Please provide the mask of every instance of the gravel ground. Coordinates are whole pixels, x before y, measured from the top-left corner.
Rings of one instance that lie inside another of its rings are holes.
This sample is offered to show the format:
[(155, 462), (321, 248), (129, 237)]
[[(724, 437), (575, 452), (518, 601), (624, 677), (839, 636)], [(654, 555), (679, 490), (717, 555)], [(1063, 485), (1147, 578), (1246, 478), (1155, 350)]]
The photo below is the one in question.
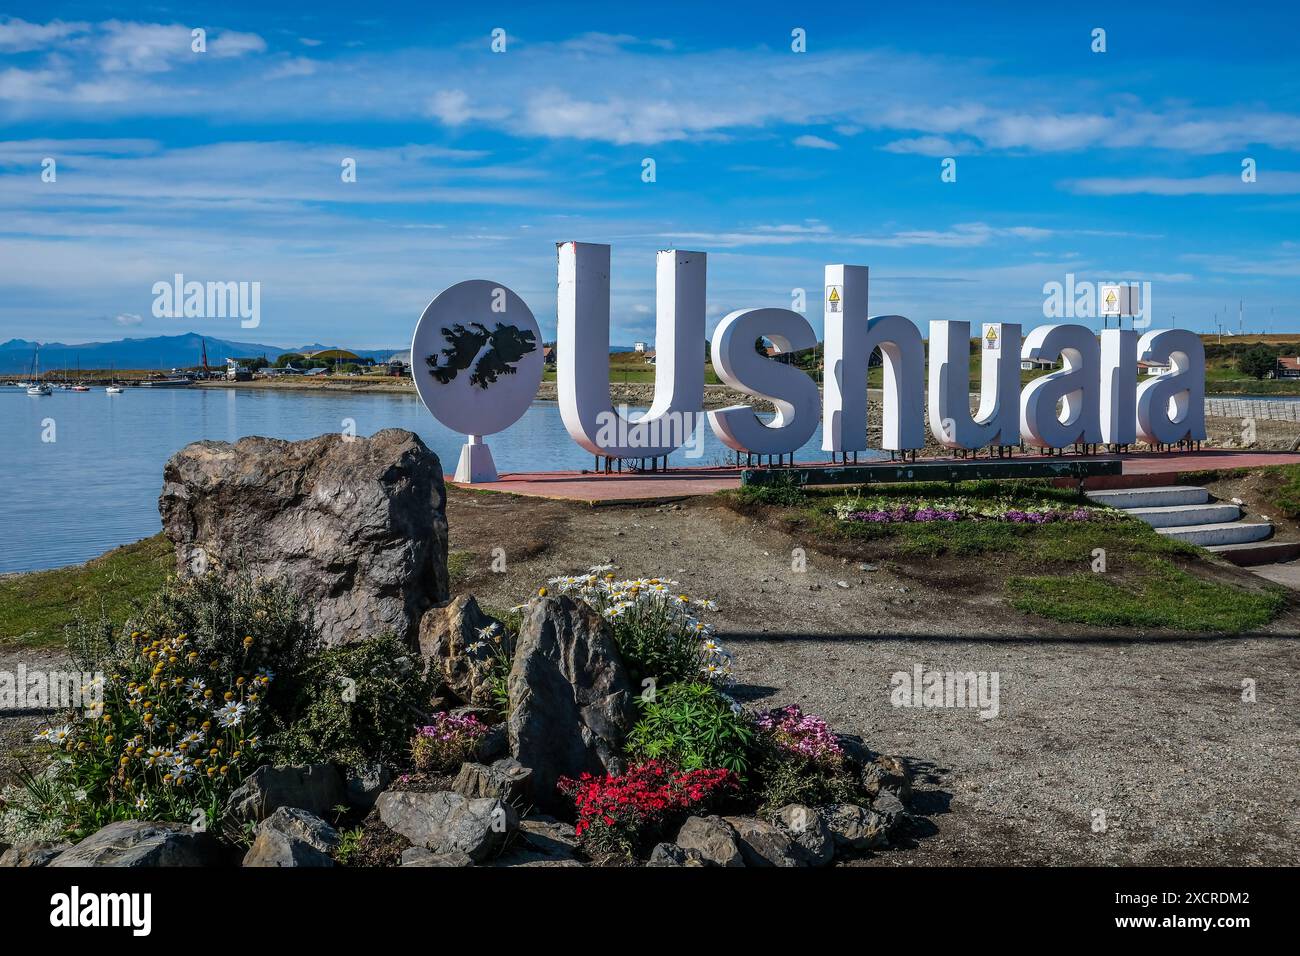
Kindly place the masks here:
[[(797, 701), (882, 751), (904, 755), (919, 771), (913, 841), (860, 862), (865, 865), (1035, 864), (1300, 864), (1300, 816), (1294, 781), (1300, 778), (1300, 686), (1300, 616), (1291, 611), (1264, 636), (1219, 640), (1149, 635), (1139, 638), (1035, 620), (1003, 608), (992, 591), (980, 587), (978, 569), (942, 588), (884, 570), (866, 571), (810, 551), (806, 573), (790, 572), (791, 539), (703, 501), (674, 508), (587, 508), (499, 496), (454, 494), (449, 507), (453, 547), (475, 551), (468, 588), (489, 606), (510, 607), (545, 578), (611, 558), (630, 574), (672, 575), (694, 592), (720, 601), (719, 634), (736, 655), (737, 697), (767, 706)], [(890, 676), (919, 664), (927, 670), (982, 671), (999, 674), (1000, 716), (984, 720), (972, 709), (895, 708), (890, 702)], [(490, 549), (506, 548), (507, 574), (486, 572)], [(1242, 701), (1242, 682), (1256, 681), (1256, 703)]]

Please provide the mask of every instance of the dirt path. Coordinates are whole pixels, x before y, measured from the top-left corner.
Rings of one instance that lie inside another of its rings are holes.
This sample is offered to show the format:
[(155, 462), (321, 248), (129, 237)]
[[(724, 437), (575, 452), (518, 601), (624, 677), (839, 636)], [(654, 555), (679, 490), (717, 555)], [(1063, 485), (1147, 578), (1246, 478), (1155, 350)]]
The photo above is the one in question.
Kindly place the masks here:
[[(591, 508), (504, 496), (454, 493), (448, 506), (453, 548), (471, 551), (465, 588), (495, 608), (515, 605), (545, 578), (613, 559), (627, 574), (668, 575), (721, 605), (718, 621), (722, 640), (736, 653), (737, 697), (766, 705), (797, 701), (882, 750), (904, 754), (922, 769), (914, 845), (864, 861), (872, 865), (939, 865), (959, 863), (1144, 864), (1300, 863), (1300, 816), (1294, 781), (1300, 778), (1300, 685), (1300, 622), (1294, 613), (1274, 625), (1275, 636), (1219, 640), (1161, 636), (1134, 639), (1026, 618), (1002, 607), (995, 593), (982, 589), (977, 565), (968, 576), (917, 580), (808, 552), (806, 573), (791, 572), (791, 539), (704, 501), (663, 508)], [(895, 708), (890, 702), (890, 676), (920, 664), (925, 670), (997, 672), (1001, 714), (986, 721), (970, 709)], [(494, 547), (506, 550), (506, 573), (494, 575), (487, 565)], [(1256, 681), (1257, 702), (1242, 702), (1242, 682)], [(1093, 832), (1096, 811), (1104, 811), (1105, 831)]]

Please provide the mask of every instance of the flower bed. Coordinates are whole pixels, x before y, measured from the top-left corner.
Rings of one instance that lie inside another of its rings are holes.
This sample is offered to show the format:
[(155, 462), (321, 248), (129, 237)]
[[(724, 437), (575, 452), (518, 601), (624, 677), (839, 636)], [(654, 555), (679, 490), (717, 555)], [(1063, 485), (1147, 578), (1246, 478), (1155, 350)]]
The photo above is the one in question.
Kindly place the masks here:
[(1026, 506), (964, 498), (933, 499), (900, 504), (894, 499), (883, 496), (845, 499), (835, 506), (834, 512), (841, 521), (880, 524), (972, 521), (991, 521), (1037, 525), (1063, 521), (1076, 522), (1108, 519), (1112, 514), (1106, 509), (1074, 505), (1045, 503)]
[(478, 742), (488, 731), (487, 725), (471, 714), (459, 716), (448, 713), (437, 713), (432, 724), (420, 728), (412, 744), (412, 755), (416, 768), (422, 771), (442, 771), (453, 770), (471, 757)]
[(666, 764), (654, 760), (632, 766), (624, 775), (600, 777), (584, 774), (578, 779), (561, 778), (558, 785), (561, 792), (573, 799), (577, 813), (576, 833), (587, 847), (597, 853), (633, 854), (662, 832), (668, 824), (738, 789), (738, 781), (734, 774), (724, 769), (677, 770)]

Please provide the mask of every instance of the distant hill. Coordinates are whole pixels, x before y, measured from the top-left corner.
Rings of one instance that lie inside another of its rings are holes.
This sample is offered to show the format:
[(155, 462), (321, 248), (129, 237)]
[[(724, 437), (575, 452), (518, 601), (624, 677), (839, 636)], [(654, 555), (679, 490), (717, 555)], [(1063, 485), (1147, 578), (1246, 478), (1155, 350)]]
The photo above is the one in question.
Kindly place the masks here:
[[(254, 357), (264, 355), (271, 361), (286, 352), (312, 351), (339, 346), (313, 344), (290, 349), (262, 344), (233, 341), (187, 333), (181, 335), (123, 339), (115, 341), (71, 344), (13, 339), (0, 344), (0, 375), (12, 376), (26, 373), (31, 367), (34, 350), (39, 346), (41, 370), (64, 368), (103, 369), (155, 369), (162, 370), (199, 365), (202, 345), (205, 340), (209, 365), (223, 365), (226, 358)], [(352, 349), (358, 356), (382, 360), (404, 348), (374, 350)]]

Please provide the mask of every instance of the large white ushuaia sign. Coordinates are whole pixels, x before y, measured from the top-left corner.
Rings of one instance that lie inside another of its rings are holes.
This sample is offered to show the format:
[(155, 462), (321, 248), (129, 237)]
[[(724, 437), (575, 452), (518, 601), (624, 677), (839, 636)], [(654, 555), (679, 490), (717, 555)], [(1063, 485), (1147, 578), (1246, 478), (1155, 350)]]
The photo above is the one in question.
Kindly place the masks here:
[[(793, 453), (806, 443), (823, 423), (823, 450), (836, 453), (867, 450), (867, 363), (876, 348), (883, 356), (882, 449), (901, 452), (924, 446), (926, 419), (937, 442), (956, 450), (1025, 443), (1042, 448), (1061, 448), (1077, 443), (1127, 445), (1139, 439), (1157, 445), (1204, 439), (1204, 351), (1199, 336), (1185, 329), (1093, 331), (1077, 324), (1040, 325), (1022, 339), (1018, 323), (986, 323), (981, 330), (979, 406), (972, 412), (969, 394), (970, 323), (963, 321), (930, 322), (927, 399), (925, 345), (917, 325), (901, 315), (868, 316), (868, 270), (866, 266), (825, 266), (825, 382), (820, 404), (816, 383), (804, 372), (758, 353), (754, 342), (764, 336), (782, 353), (815, 346), (815, 330), (801, 314), (784, 308), (741, 309), (722, 318), (711, 337), (712, 360), (719, 378), (739, 392), (772, 401), (777, 414), (766, 422), (745, 404), (707, 412), (708, 423), (722, 442), (740, 452), (774, 455)], [(705, 253), (670, 250), (657, 253), (655, 390), (650, 410), (632, 420), (612, 407), (609, 392), (610, 246), (568, 241), (558, 245), (557, 385), (561, 416), (571, 438), (594, 455), (631, 458), (664, 457), (687, 442), (703, 413), (706, 267)], [(455, 477), (459, 481), (492, 481), (498, 477), (483, 436), (503, 430), (524, 415), (541, 380), (544, 366), (539, 327), (524, 300), (499, 283), (475, 279), (445, 289), (424, 311), (413, 335), (411, 368), (420, 399), (441, 423), (468, 436)], [(1020, 388), (1021, 360), (1060, 362), (1059, 368)], [(1169, 366), (1169, 372), (1139, 381), (1138, 361)]]

